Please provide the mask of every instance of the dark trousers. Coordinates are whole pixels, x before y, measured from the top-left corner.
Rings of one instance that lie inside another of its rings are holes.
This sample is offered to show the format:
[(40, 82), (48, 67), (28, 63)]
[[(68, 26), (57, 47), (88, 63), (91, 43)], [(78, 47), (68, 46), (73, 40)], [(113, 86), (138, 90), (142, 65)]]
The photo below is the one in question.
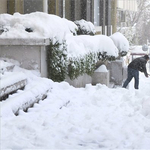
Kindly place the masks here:
[(139, 71), (128, 67), (128, 76), (126, 80), (123, 85), (124, 88), (126, 88), (129, 83), (132, 79), (134, 76), (135, 81), (134, 88), (137, 89), (138, 89), (139, 83)]

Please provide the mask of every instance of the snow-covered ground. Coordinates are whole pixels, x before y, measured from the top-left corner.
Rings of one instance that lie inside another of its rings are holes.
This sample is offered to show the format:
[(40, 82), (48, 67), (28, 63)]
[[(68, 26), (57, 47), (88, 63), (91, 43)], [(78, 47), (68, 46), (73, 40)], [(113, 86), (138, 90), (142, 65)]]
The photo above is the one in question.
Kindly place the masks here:
[[(39, 77), (39, 72), (26, 70), (19, 67), (17, 62), (11, 61), (11, 63), (15, 64), (13, 71), (18, 79), (22, 78), (16, 72), (23, 73), (27, 79), (27, 84), (24, 90), (24, 92), (20, 90), (16, 93), (10, 96), (7, 101), (0, 102), (1, 112), (0, 118), (1, 122), (0, 143), (1, 149), (24, 150), (31, 149), (50, 150), (75, 149), (73, 150), (84, 149), (116, 149), (120, 150), (125, 149), (150, 149), (150, 82), (150, 78), (145, 78), (144, 74), (140, 74), (140, 83), (139, 90), (135, 90), (133, 87), (133, 80), (129, 85), (129, 89), (124, 89), (120, 87), (110, 88), (104, 85), (98, 84), (95, 87), (89, 84), (84, 88), (75, 88), (64, 82), (58, 83), (48, 79)], [(11, 15), (6, 14), (0, 15), (0, 21), (4, 31), (0, 36), (0, 38), (48, 38), (59, 41), (67, 39), (68, 49), (68, 55), (71, 57), (77, 54), (81, 54), (91, 46), (91, 49), (96, 50), (100, 47), (100, 51), (106, 48), (106, 52), (109, 52), (116, 56), (116, 47), (123, 49), (128, 50), (129, 46), (126, 40), (118, 35), (110, 38), (109, 37), (95, 36), (91, 38), (90, 36), (78, 36), (74, 37), (72, 33), (76, 33), (76, 26), (73, 22), (54, 16), (38, 12), (36, 13), (22, 15), (18, 13)], [(19, 111), (19, 115), (15, 116), (13, 112), (24, 103), (34, 100), (38, 93), (40, 95), (46, 91), (48, 91), (46, 99), (34, 105), (34, 107), (29, 109), (27, 113), (21, 110)], [(83, 48), (81, 52), (78, 45), (85, 43), (84, 45), (79, 46)], [(25, 29), (30, 29), (34, 31), (29, 33)], [(111, 45), (112, 41), (114, 42), (113, 49)], [(8, 79), (11, 85), (12, 80)], [(92, 40), (96, 41), (96, 45)], [(99, 42), (104, 43), (99, 45)], [(2, 79), (3, 74), (0, 74)]]
[[(43, 89), (43, 83), (47, 86), (49, 85), (49, 90), (47, 98), (43, 101), (41, 101), (32, 108), (29, 109), (27, 113), (20, 111), (18, 116), (13, 115), (13, 112), (9, 111), (6, 118), (4, 114), (1, 114), (1, 121), (0, 144), (2, 149), (10, 149), (14, 150), (29, 149), (31, 150), (36, 149), (45, 150), (72, 149), (76, 150), (81, 149), (81, 150), (86, 149), (119, 149), (117, 150), (126, 149), (150, 149), (150, 78), (145, 78), (144, 74), (140, 74), (140, 83), (139, 90), (135, 90), (133, 87), (133, 81), (129, 84), (129, 89), (125, 89), (120, 87), (114, 88), (108, 88), (107, 86), (99, 84), (93, 86), (89, 84), (84, 88), (75, 88), (71, 86), (66, 82), (58, 83), (52, 81), (38, 76), (38, 72), (25, 70), (16, 65), (13, 72), (23, 72), (26, 76), (28, 80), (25, 90), (28, 89), (35, 83), (41, 84), (41, 92)], [(27, 99), (31, 94), (34, 95), (34, 93), (28, 93)], [(1, 102), (1, 109), (5, 102)], [(11, 96), (11, 98), (16, 96), (18, 93)], [(18, 102), (23, 100), (18, 98)], [(14, 108), (13, 102), (10, 102)]]

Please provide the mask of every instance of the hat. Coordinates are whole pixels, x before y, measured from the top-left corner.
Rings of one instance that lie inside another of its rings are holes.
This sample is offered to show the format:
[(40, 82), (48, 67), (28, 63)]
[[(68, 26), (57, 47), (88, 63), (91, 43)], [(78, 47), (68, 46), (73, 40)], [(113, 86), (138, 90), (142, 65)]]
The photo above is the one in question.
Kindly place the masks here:
[(148, 55), (144, 55), (144, 57), (147, 61), (149, 58), (149, 56)]

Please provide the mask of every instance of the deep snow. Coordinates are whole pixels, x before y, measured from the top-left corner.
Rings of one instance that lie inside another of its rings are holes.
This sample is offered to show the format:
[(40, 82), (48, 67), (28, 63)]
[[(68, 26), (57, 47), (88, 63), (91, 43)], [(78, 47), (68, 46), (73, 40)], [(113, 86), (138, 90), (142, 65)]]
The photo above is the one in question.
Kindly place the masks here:
[[(17, 63), (11, 60), (11, 63), (16, 64), (12, 73), (23, 73), (28, 81), (23, 93), (20, 89), (16, 94), (9, 96), (8, 101), (0, 102), (1, 110), (1, 121), (0, 144), (2, 149), (22, 150), (29, 149), (31, 150), (36, 149), (44, 150), (61, 149), (102, 149), (116, 149), (120, 150), (125, 149), (150, 149), (150, 82), (150, 78), (145, 78), (144, 74), (140, 74), (140, 83), (139, 90), (135, 90), (133, 87), (133, 80), (129, 85), (129, 89), (124, 89), (120, 87), (110, 88), (104, 85), (98, 84), (95, 87), (89, 84), (84, 88), (74, 88), (65, 82), (57, 83), (45, 78), (39, 77), (39, 72), (26, 70), (19, 67)], [(99, 47), (101, 52), (103, 50), (116, 56), (119, 49), (128, 50), (129, 46), (125, 38), (116, 38), (116, 34), (112, 40), (112, 38), (100, 36), (93, 37), (93, 39), (89, 36), (78, 36), (74, 37), (72, 34), (76, 29), (75, 24), (65, 19), (62, 19), (53, 15), (49, 15), (39, 12), (23, 15), (16, 13), (13, 15), (4, 14), (0, 15), (0, 22), (3, 28), (7, 30), (0, 35), (0, 38), (49, 38), (60, 41), (66, 39), (68, 43), (68, 56), (72, 57), (84, 54), (89, 51), (90, 46), (94, 52)], [(34, 107), (29, 109), (27, 113), (20, 110), (18, 116), (14, 116), (13, 112), (17, 107), (26, 101), (31, 100), (39, 94), (43, 93), (48, 87), (49, 89), (46, 99), (34, 105)], [(29, 33), (24, 30), (27, 28), (32, 28), (33, 32)], [(84, 49), (79, 49), (78, 43)], [(101, 69), (106, 71), (106, 67)], [(9, 80), (10, 84), (13, 81)], [(92, 43), (95, 41), (96, 45)], [(110, 45), (112, 45), (110, 50)]]
[[(21, 149), (72, 149), (120, 149), (150, 149), (150, 83), (150, 78), (145, 78), (144, 74), (140, 74), (140, 83), (139, 90), (135, 90), (133, 87), (133, 81), (129, 84), (129, 89), (124, 89), (120, 87), (110, 88), (104, 85), (98, 84), (95, 87), (89, 84), (84, 88), (74, 88), (65, 82), (59, 83), (54, 82), (45, 78), (38, 77), (37, 73), (23, 69), (17, 66), (16, 65), (13, 72), (21, 72), (25, 73), (28, 80), (27, 89), (31, 88), (34, 83), (45, 84), (45, 86), (49, 85), (50, 91), (48, 92), (48, 96), (44, 101), (40, 101), (39, 104), (35, 104), (34, 107), (29, 109), (27, 113), (20, 111), (18, 116), (13, 115), (13, 112), (9, 111), (6, 118), (2, 112), (1, 117), (1, 142), (0, 144), (2, 149), (14, 149), (12, 150)], [(11, 98), (22, 92), (20, 91), (16, 94), (11, 96)], [(1, 107), (2, 109), (5, 102), (1, 102)], [(22, 102), (22, 99), (15, 99)], [(29, 94), (26, 99), (30, 97)], [(42, 85), (41, 92), (43, 89)], [(14, 103), (10, 101), (10, 103)]]

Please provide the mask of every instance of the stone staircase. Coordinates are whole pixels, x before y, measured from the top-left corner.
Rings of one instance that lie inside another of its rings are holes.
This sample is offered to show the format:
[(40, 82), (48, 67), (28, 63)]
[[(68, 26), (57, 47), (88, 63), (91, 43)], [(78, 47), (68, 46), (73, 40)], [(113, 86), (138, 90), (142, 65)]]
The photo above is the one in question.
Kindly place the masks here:
[(24, 88), (27, 83), (27, 79), (25, 75), (23, 73), (19, 72), (12, 72), (14, 67), (14, 65), (8, 63), (3, 61), (0, 61), (0, 101), (7, 99), (9, 95), (15, 93), (17, 90), (22, 89)]
[(52, 83), (45, 80), (42, 80), (42, 78), (39, 78), (38, 81), (34, 82), (30, 81), (30, 83), (28, 83), (28, 80), (26, 75), (22, 72), (17, 72), (13, 71), (14, 65), (8, 64), (3, 61), (0, 60), (0, 97), (1, 115), (2, 117), (6, 117), (10, 115), (11, 114), (13, 114), (9, 112), (13, 112), (14, 115), (18, 115), (20, 109), (21, 110), (26, 111), (36, 103), (37, 103), (41, 100), (44, 100), (47, 96), (48, 90), (49, 92), (51, 88), (50, 83)]

